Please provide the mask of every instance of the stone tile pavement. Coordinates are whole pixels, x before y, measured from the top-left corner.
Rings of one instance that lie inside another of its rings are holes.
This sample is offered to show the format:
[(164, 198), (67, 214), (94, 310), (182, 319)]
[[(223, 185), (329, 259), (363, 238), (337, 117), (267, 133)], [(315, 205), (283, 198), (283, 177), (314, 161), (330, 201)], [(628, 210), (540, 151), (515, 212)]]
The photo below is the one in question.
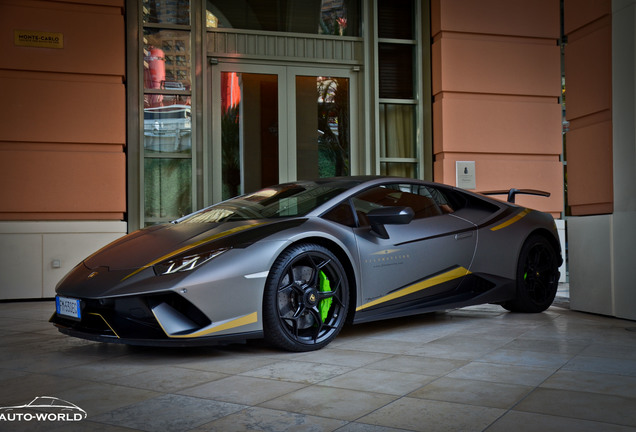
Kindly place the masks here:
[(52, 301), (0, 303), (0, 407), (26, 404), (38, 396), (54, 396), (76, 404), (89, 414), (83, 421), (9, 421), (0, 414), (0, 431), (101, 431), (105, 432), (160, 431), (337, 431), (341, 432), (440, 431), (606, 431), (636, 431), (636, 322), (586, 314), (555, 306), (540, 315), (510, 314), (498, 306), (488, 305), (347, 327), (328, 348), (312, 353), (284, 353), (258, 342), (217, 347), (179, 349), (136, 347), (83, 341), (62, 335), (47, 321), (55, 307)]

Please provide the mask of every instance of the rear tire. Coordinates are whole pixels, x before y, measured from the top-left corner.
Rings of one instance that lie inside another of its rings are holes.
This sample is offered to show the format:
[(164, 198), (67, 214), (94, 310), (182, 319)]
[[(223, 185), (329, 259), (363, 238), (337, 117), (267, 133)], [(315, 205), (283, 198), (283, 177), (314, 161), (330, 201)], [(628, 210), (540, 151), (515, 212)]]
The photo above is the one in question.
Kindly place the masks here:
[(336, 256), (328, 249), (319, 245), (306, 243), (293, 246), (283, 252), (275, 262), (270, 271), (265, 287), (263, 303), (263, 321), (265, 337), (267, 341), (281, 348), (291, 351), (310, 351), (319, 349), (330, 343), (342, 329), (346, 319), (349, 301), (349, 294), (347, 277), (343, 267)]
[(557, 251), (545, 237), (538, 235), (533, 235), (524, 243), (519, 256), (516, 279), (516, 298), (501, 305), (508, 310), (515, 312), (537, 313), (545, 311), (553, 302), (558, 288), (559, 272), (559, 257)]

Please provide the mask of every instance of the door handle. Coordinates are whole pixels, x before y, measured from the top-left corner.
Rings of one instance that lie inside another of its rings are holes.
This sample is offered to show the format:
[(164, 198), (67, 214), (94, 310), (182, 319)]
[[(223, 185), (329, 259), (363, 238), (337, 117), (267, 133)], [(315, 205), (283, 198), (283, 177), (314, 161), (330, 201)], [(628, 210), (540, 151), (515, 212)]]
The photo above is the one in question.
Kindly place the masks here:
[(469, 238), (473, 236), (473, 232), (472, 231), (468, 231), (470, 232), (459, 233), (455, 235), (455, 240), (459, 240)]

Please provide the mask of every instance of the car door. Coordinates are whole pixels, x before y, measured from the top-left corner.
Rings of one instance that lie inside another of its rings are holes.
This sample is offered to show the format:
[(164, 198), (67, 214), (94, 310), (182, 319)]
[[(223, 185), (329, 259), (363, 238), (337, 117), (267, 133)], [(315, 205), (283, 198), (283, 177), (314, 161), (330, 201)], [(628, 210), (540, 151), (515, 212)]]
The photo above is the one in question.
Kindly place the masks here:
[[(469, 272), (477, 241), (477, 231), (474, 224), (453, 215), (456, 205), (447, 191), (427, 185), (405, 183), (401, 184), (388, 184), (366, 190), (351, 199), (358, 221), (356, 231), (360, 258), (361, 292), (358, 298), (356, 313), (356, 322), (414, 313), (434, 304), (443, 302), (454, 295), (460, 283)], [(410, 223), (386, 224), (385, 238), (370, 227), (369, 214), (372, 210), (387, 207), (410, 207), (415, 215)]]

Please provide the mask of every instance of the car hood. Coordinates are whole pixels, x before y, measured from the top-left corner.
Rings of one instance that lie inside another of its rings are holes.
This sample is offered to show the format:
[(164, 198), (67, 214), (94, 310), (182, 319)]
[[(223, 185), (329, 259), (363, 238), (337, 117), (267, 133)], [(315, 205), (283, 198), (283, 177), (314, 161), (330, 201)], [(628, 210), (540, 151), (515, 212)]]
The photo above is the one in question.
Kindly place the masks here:
[[(123, 237), (98, 251), (86, 259), (84, 263), (89, 269), (106, 268), (113, 271), (139, 268), (196, 247), (217, 242), (239, 233), (245, 234), (255, 228), (278, 224), (271, 221), (261, 220), (218, 223), (187, 223), (159, 225), (139, 230)], [(239, 242), (243, 243), (253, 241), (262, 235), (253, 239), (249, 236), (240, 236)], [(223, 241), (223, 246), (227, 246), (227, 241)]]

